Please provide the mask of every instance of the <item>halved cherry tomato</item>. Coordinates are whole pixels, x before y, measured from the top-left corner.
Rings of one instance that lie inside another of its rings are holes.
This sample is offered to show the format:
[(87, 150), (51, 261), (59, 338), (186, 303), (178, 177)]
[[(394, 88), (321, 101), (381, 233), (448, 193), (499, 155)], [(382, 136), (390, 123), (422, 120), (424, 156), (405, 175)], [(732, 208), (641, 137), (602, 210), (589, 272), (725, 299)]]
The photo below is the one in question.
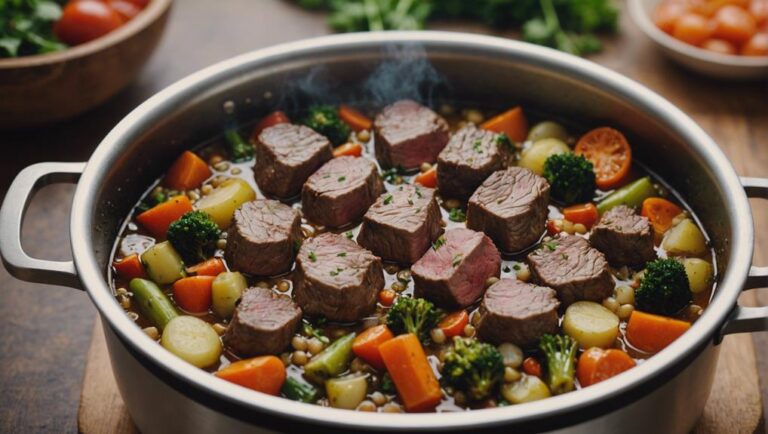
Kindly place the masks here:
[(596, 185), (603, 190), (608, 190), (620, 186), (626, 179), (630, 170), (632, 158), (631, 148), (623, 134), (617, 130), (607, 127), (601, 127), (590, 131), (580, 138), (575, 148), (575, 152), (582, 155), (593, 163), (596, 177)]
[(435, 188), (437, 185), (437, 165), (433, 165), (430, 169), (425, 172), (420, 173), (415, 177), (414, 182), (426, 187), (431, 188)]
[(586, 203), (584, 204), (574, 205), (563, 209), (563, 214), (565, 219), (573, 223), (582, 223), (588, 230), (596, 223), (599, 218), (599, 214), (596, 206), (592, 203)]
[(656, 197), (644, 199), (641, 210), (641, 215), (648, 218), (656, 234), (660, 236), (664, 234), (672, 225), (673, 219), (683, 211), (679, 206), (665, 199)]
[(726, 5), (719, 9), (715, 14), (713, 18), (714, 27), (713, 36), (717, 38), (723, 39), (738, 45), (745, 43), (754, 35), (757, 29), (757, 24), (755, 18), (743, 8), (733, 5)]
[(142, 9), (141, 7), (131, 1), (127, 0), (108, 0), (108, 5), (122, 17), (124, 21), (128, 21), (137, 15)]
[(388, 289), (382, 289), (378, 295), (379, 303), (386, 307), (391, 306), (396, 296), (395, 291)]
[(454, 337), (462, 334), (469, 321), (469, 316), (465, 310), (460, 310), (447, 315), (438, 323), (438, 327), (442, 330), (446, 337)]
[(347, 143), (338, 147), (333, 150), (333, 157), (348, 156), (352, 156), (357, 157), (361, 156), (363, 149), (362, 145), (358, 143)]
[(532, 357), (527, 357), (523, 362), (522, 369), (526, 374), (541, 377), (542, 373), (542, 368), (540, 362), (536, 358)]
[(93, 0), (82, 0), (74, 2), (70, 2), (64, 7), (61, 18), (54, 24), (54, 32), (60, 40), (70, 45), (78, 45), (92, 40), (102, 36), (121, 26), (124, 22), (120, 14), (101, 1)]
[(686, 43), (698, 46), (712, 36), (712, 26), (707, 18), (702, 15), (694, 13), (686, 13), (677, 19), (671, 33), (673, 37)]
[(261, 119), (255, 126), (251, 136), (251, 140), (255, 142), (259, 134), (265, 129), (272, 126), (283, 123), (290, 123), (290, 120), (284, 112), (280, 111), (276, 111)]
[(763, 24), (768, 22), (768, 0), (752, 0), (749, 7), (749, 11), (755, 19), (759, 25)]
[(556, 226), (555, 220), (551, 219), (548, 219), (546, 224), (546, 228), (549, 235), (555, 235), (561, 232), (561, 229)]
[(688, 6), (682, 3), (676, 2), (663, 2), (655, 8), (652, 16), (654, 23), (664, 32), (671, 34), (678, 19), (688, 11)]

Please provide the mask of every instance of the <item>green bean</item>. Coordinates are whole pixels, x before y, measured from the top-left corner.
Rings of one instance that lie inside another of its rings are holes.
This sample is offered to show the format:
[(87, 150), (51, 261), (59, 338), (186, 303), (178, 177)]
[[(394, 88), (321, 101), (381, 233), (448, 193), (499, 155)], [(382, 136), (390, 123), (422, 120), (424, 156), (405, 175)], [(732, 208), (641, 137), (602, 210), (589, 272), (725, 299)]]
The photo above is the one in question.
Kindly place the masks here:
[(137, 302), (142, 313), (148, 318), (161, 330), (174, 318), (179, 315), (178, 313), (170, 300), (160, 288), (152, 281), (139, 278), (135, 278), (130, 281), (129, 286)]
[(322, 383), (327, 379), (338, 375), (344, 372), (352, 359), (352, 346), (356, 333), (350, 333), (336, 340), (311, 360), (305, 367), (305, 375), (311, 380), (318, 383)]
[(280, 392), (287, 398), (296, 401), (307, 403), (313, 403), (319, 398), (319, 392), (313, 385), (293, 377), (288, 376), (286, 379)]
[(657, 193), (649, 177), (643, 177), (615, 191), (602, 200), (597, 206), (598, 211), (601, 214), (618, 205), (624, 205), (638, 209), (646, 198), (656, 195)]

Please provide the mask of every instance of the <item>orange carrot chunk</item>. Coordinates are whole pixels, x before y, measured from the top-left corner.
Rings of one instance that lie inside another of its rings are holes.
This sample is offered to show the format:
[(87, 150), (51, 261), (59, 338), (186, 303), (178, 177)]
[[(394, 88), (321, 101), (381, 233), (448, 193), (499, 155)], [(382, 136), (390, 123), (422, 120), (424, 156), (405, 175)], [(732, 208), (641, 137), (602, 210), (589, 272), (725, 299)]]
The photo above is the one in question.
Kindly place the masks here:
[(233, 363), (215, 373), (218, 377), (247, 388), (271, 395), (278, 395), (286, 378), (286, 372), (285, 367), (281, 360), (277, 357), (270, 355), (241, 360)]
[(574, 205), (563, 209), (563, 214), (565, 219), (573, 223), (582, 223), (588, 230), (596, 223), (599, 218), (599, 214), (596, 206), (592, 203), (586, 203), (584, 204)]
[(353, 342), (352, 349), (355, 355), (375, 368), (380, 370), (384, 368), (384, 362), (379, 351), (379, 347), (384, 343), (392, 339), (393, 335), (386, 325), (378, 325), (367, 329), (357, 336)]
[(155, 238), (164, 238), (170, 224), (188, 212), (193, 210), (191, 202), (186, 195), (178, 195), (138, 215), (135, 219), (150, 232)]
[(342, 120), (350, 126), (354, 131), (358, 132), (364, 130), (370, 130), (372, 126), (372, 121), (368, 118), (356, 110), (346, 105), (341, 105), (339, 108), (339, 115)]
[(173, 285), (173, 291), (174, 299), (179, 306), (186, 311), (193, 313), (203, 313), (208, 311), (212, 303), (212, 284), (215, 276), (193, 276), (177, 280)]
[(443, 332), (446, 337), (450, 338), (462, 334), (469, 321), (469, 316), (465, 310), (461, 310), (452, 313), (443, 318), (438, 324), (438, 326)]
[(135, 278), (145, 278), (146, 274), (138, 254), (134, 253), (120, 260), (113, 263), (113, 266), (118, 275), (122, 278), (129, 280)]
[(646, 352), (655, 353), (660, 351), (670, 344), (690, 328), (691, 324), (687, 322), (675, 319), (643, 312), (635, 310), (631, 315), (627, 326), (626, 333), (627, 339), (631, 345)]
[(641, 215), (648, 218), (656, 234), (660, 236), (664, 234), (672, 225), (673, 219), (683, 211), (679, 206), (665, 199), (656, 197), (651, 197), (644, 200), (641, 209)]
[(413, 412), (431, 411), (439, 404), (442, 398), (441, 389), (417, 336), (413, 334), (404, 334), (387, 341), (379, 346), (380, 354), (397, 390), (406, 411)]
[(199, 276), (216, 276), (221, 273), (226, 271), (226, 267), (223, 260), (220, 258), (212, 258), (188, 268), (187, 271), (192, 274), (195, 274)]
[(338, 147), (333, 150), (333, 157), (347, 156), (351, 156), (358, 157), (362, 154), (363, 149), (361, 144), (357, 143), (347, 143)]
[(436, 188), (437, 184), (437, 165), (433, 165), (430, 169), (424, 172), (420, 173), (415, 177), (414, 182), (420, 184), (425, 187), (432, 188)]
[(584, 352), (579, 358), (577, 366), (577, 377), (581, 386), (586, 387), (605, 380), (632, 368), (636, 365), (635, 361), (624, 351), (617, 349), (610, 349), (604, 350), (597, 347), (593, 347)]
[(481, 125), (482, 129), (488, 130), (499, 133), (504, 133), (512, 140), (516, 142), (521, 142), (525, 140), (528, 134), (528, 123), (521, 107), (515, 107), (507, 111), (492, 118)]
[(527, 357), (523, 362), (523, 370), (526, 374), (538, 377), (542, 377), (542, 368), (540, 362), (536, 358), (532, 357)]
[(189, 151), (185, 151), (173, 164), (167, 173), (162, 184), (172, 189), (183, 190), (190, 190), (199, 187), (204, 181), (210, 177), (212, 173), (207, 163), (195, 154)]

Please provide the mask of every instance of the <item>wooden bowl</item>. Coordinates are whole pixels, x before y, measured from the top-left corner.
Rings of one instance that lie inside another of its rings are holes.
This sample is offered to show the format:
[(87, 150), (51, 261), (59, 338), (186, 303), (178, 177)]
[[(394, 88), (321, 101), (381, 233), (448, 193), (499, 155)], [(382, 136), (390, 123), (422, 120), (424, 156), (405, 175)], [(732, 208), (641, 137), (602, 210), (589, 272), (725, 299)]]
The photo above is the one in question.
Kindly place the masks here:
[(668, 57), (675, 62), (693, 71), (713, 78), (737, 80), (746, 79), (763, 79), (768, 77), (768, 57), (727, 55), (705, 50), (678, 40), (659, 29), (652, 21), (650, 17), (659, 0), (629, 0), (628, 5), (631, 17), (640, 28), (661, 50)]
[(106, 35), (92, 41), (59, 52), (15, 58), (0, 59), (0, 129), (29, 127), (51, 123), (72, 117), (98, 105), (117, 93), (134, 79), (157, 45), (165, 27), (172, 0), (151, 0), (144, 10), (124, 25)]

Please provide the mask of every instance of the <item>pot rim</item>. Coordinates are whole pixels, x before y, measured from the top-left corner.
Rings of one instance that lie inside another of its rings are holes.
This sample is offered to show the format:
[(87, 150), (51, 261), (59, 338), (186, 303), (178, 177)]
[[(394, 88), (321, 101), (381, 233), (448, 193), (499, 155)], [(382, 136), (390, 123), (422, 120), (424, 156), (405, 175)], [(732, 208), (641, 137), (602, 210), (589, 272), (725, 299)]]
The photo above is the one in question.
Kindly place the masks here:
[[(78, 184), (74, 199), (70, 223), (73, 257), (79, 277), (100, 314), (121, 340), (152, 363), (177, 379), (237, 407), (249, 408), (284, 418), (337, 427), (380, 430), (451, 429), (494, 426), (508, 422), (527, 422), (579, 410), (599, 404), (633, 389), (641, 389), (650, 380), (666, 370), (685, 362), (692, 352), (709, 344), (732, 311), (749, 271), (753, 248), (753, 224), (748, 200), (737, 175), (727, 158), (711, 138), (687, 115), (653, 91), (618, 73), (586, 60), (547, 48), (491, 36), (435, 31), (405, 31), (332, 35), (278, 45), (244, 54), (215, 64), (178, 81), (158, 93), (136, 108), (114, 127), (94, 151)], [(246, 389), (205, 373), (157, 346), (124, 312), (113, 295), (93, 252), (91, 232), (94, 224), (91, 210), (103, 177), (124, 146), (152, 125), (159, 114), (198, 93), (219, 83), (235, 71), (251, 71), (272, 64), (324, 52), (360, 52), (398, 43), (416, 43), (424, 45), (427, 49), (484, 52), (569, 74), (574, 79), (595, 85), (617, 97), (628, 100), (680, 135), (698, 155), (717, 182), (728, 205), (726, 212), (731, 222), (729, 264), (719, 284), (712, 302), (689, 330), (666, 349), (624, 374), (575, 392), (517, 406), (456, 413), (391, 414), (348, 411), (295, 402)]]

